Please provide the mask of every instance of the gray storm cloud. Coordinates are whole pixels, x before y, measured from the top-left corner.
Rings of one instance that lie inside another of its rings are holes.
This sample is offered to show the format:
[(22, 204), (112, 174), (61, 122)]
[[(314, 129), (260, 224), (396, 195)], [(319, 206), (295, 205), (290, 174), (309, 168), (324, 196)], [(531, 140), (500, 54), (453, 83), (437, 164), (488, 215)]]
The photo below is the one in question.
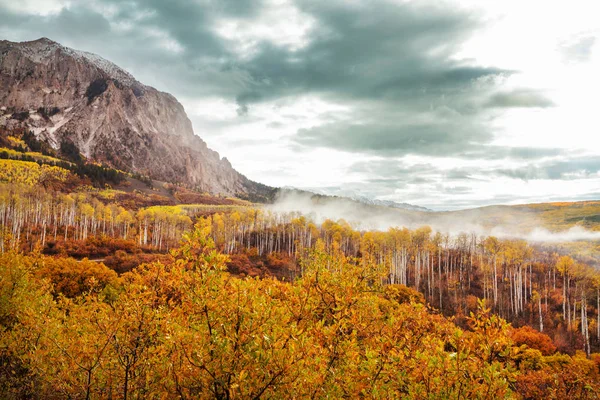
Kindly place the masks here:
[[(451, 194), (467, 193), (475, 175), (488, 179), (547, 180), (597, 179), (600, 163), (597, 157), (568, 154), (565, 150), (533, 144), (528, 147), (497, 144), (505, 133), (498, 122), (508, 113), (541, 112), (560, 108), (553, 92), (528, 87), (524, 82), (516, 88), (504, 84), (521, 73), (497, 62), (486, 64), (461, 56), (464, 46), (487, 29), (489, 20), (473, 8), (457, 7), (452, 2), (431, 0), (413, 1), (275, 0), (130, 0), (93, 0), (65, 2), (61, 9), (42, 15), (32, 6), (15, 7), (12, 1), (0, 0), (0, 39), (19, 41), (46, 37), (71, 47), (99, 54), (131, 72), (140, 81), (173, 94), (185, 104), (197, 134), (220, 153), (252, 143), (258, 150), (243, 155), (257, 164), (281, 147), (291, 156), (290, 164), (298, 168), (307, 153), (334, 152), (340, 157), (377, 158), (376, 164), (352, 166), (336, 185), (347, 183), (356, 171), (368, 194), (392, 199), (397, 189), (409, 183), (424, 191), (434, 189), (451, 177), (450, 189), (438, 193), (440, 200), (454, 203), (452, 208), (480, 205)], [(260, 33), (277, 22), (271, 13), (278, 8), (288, 8), (306, 30), (294, 45)], [(594, 33), (588, 33), (559, 44), (560, 52), (569, 60), (580, 64), (591, 60), (598, 43)], [(324, 110), (299, 110), (301, 121), (285, 119), (273, 105), (284, 102), (293, 105), (304, 96), (347, 111), (343, 113)], [(274, 186), (272, 170), (284, 171), (290, 181), (304, 173), (282, 164), (257, 171), (239, 171), (257, 180)], [(481, 161), (469, 170), (437, 171), (431, 165), (444, 156), (463, 161)], [(194, 108), (209, 108), (213, 102), (228, 105), (232, 112), (194, 113)], [(421, 157), (422, 165), (398, 168), (401, 157)], [(491, 161), (506, 161), (501, 168), (490, 169)], [(508, 191), (486, 202), (505, 201)], [(274, 129), (277, 123), (285, 125), (290, 131)], [(224, 33), (226, 26), (234, 26), (233, 32)], [(313, 187), (314, 181), (295, 186)], [(269, 108), (266, 118), (260, 108)], [(248, 128), (257, 130), (246, 135)]]

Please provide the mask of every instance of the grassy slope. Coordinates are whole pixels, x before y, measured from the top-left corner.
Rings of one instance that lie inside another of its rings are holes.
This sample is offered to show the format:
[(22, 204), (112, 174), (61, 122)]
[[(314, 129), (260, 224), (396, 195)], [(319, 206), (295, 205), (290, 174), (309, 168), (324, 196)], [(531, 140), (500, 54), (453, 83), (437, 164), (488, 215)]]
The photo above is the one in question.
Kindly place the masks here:
[(486, 228), (492, 228), (496, 226), (503, 226), (510, 227), (519, 232), (528, 232), (535, 228), (543, 228), (553, 232), (563, 231), (576, 226), (595, 231), (600, 231), (600, 201), (585, 201), (579, 202), (542, 203), (517, 205), (511, 206), (498, 205), (455, 211), (425, 213), (421, 212), (411, 212), (414, 219), (421, 219), (426, 223), (434, 224), (442, 219), (458, 223), (470, 222)]
[(521, 206), (517, 206), (514, 208), (524, 208), (532, 211), (538, 214), (547, 229), (553, 231), (566, 229), (570, 227), (578, 225), (590, 230), (600, 231), (600, 201), (585, 201), (581, 202), (540, 203)]
[(450, 212), (449, 214), (475, 218), (479, 219), (483, 225), (491, 226), (508, 224), (525, 231), (538, 227), (544, 228), (553, 232), (562, 231), (576, 226), (580, 226), (589, 230), (600, 231), (600, 201), (584, 201), (578, 202), (543, 203), (508, 206), (492, 206), (468, 210)]

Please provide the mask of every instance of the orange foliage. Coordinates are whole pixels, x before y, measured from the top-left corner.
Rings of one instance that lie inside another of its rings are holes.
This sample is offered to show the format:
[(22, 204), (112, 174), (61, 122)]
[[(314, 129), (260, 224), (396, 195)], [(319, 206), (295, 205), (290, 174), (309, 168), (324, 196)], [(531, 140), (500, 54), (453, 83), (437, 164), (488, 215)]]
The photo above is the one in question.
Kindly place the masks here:
[(466, 300), (466, 306), (468, 311), (471, 312), (475, 312), (478, 308), (478, 298), (475, 296), (471, 295), (467, 295)]
[(227, 268), (229, 272), (235, 275), (246, 276), (259, 276), (263, 274), (263, 272), (257, 265), (253, 264), (247, 255), (243, 254), (235, 254), (230, 256), (230, 260), (227, 264)]
[(524, 399), (543, 399), (547, 398), (560, 399), (593, 399), (598, 398), (598, 381), (600, 377), (596, 363), (586, 358), (585, 353), (578, 352), (573, 356), (558, 354), (544, 358), (542, 363), (536, 367), (536, 370), (524, 370), (521, 374), (516, 376), (516, 390)]
[(512, 329), (511, 336), (516, 345), (525, 345), (532, 349), (539, 350), (542, 354), (547, 356), (555, 353), (557, 348), (556, 347), (549, 336), (534, 329), (528, 326), (524, 326), (520, 328)]
[(158, 261), (164, 264), (169, 264), (171, 261), (171, 255), (155, 254), (145, 254), (143, 253), (129, 254), (122, 250), (117, 250), (113, 256), (107, 256), (104, 260), (104, 264), (108, 267), (120, 274), (130, 271), (142, 264), (150, 263)]
[(423, 294), (415, 290), (404, 285), (398, 284), (393, 284), (385, 286), (384, 291), (384, 297), (389, 300), (392, 300), (400, 304), (405, 303), (412, 303), (425, 304), (426, 302)]
[(116, 273), (101, 263), (90, 261), (86, 259), (79, 261), (69, 258), (55, 258), (46, 257), (39, 271), (40, 276), (49, 280), (53, 285), (55, 294), (62, 294), (68, 297), (75, 297), (87, 292), (94, 290), (101, 290), (110, 284), (114, 286), (117, 282), (118, 278)]
[[(471, 331), (464, 331), (440, 314), (432, 314), (421, 293), (402, 285), (383, 285), (386, 269), (338, 254), (328, 254), (322, 241), (301, 262), (303, 276), (287, 284), (274, 279), (239, 279), (224, 271), (229, 257), (219, 253), (200, 225), (172, 253), (172, 264), (146, 263), (123, 275), (111, 299), (94, 289), (116, 283), (116, 274), (100, 264), (70, 260), (22, 256), (13, 252), (0, 255), (0, 379), (0, 393), (7, 398), (375, 398), (560, 398), (597, 398), (600, 390), (597, 356), (589, 361), (584, 354), (543, 356), (540, 350), (513, 343), (522, 335), (539, 348), (540, 335), (525, 329), (514, 330), (480, 300), (477, 309), (466, 317)], [(77, 299), (53, 298), (42, 275), (50, 279), (65, 295), (87, 294)], [(247, 257), (236, 260), (243, 265), (253, 261)]]
[(97, 258), (111, 255), (120, 250), (130, 253), (141, 250), (134, 240), (127, 240), (119, 238), (113, 238), (106, 236), (92, 236), (84, 240), (68, 240), (48, 241), (44, 249), (44, 253), (50, 255), (59, 254), (77, 258), (84, 257), (93, 257)]

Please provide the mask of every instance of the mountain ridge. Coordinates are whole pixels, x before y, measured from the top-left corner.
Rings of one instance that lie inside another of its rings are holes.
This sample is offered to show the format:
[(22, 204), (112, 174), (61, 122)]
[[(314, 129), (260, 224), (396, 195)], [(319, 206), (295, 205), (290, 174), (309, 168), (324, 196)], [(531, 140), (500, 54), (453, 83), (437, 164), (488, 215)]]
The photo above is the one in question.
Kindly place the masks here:
[(294, 192), (309, 193), (314, 195), (321, 196), (345, 199), (366, 205), (386, 207), (412, 211), (433, 212), (431, 209), (413, 204), (396, 202), (391, 200), (381, 200), (364, 195), (356, 191), (333, 188), (320, 189), (318, 188), (298, 188), (290, 186), (280, 188), (280, 193), (285, 191)]
[(268, 198), (274, 189), (252, 181), (232, 168), (230, 162), (213, 150), (195, 133), (183, 107), (175, 97), (139, 82), (128, 72), (98, 55), (69, 48), (47, 38), (24, 42), (0, 41), (0, 126), (11, 128), (19, 127), (31, 130), (38, 138), (47, 142), (55, 149), (59, 149), (63, 141), (71, 141), (87, 159), (131, 172), (143, 174), (164, 181), (183, 184), (204, 192), (238, 196), (244, 198)]

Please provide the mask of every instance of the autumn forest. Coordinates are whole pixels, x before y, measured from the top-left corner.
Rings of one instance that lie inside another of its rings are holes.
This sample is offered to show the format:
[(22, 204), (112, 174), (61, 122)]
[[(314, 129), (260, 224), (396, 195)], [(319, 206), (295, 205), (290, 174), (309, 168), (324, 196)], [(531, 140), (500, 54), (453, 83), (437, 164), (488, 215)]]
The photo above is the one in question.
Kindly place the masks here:
[(593, 144), (600, 127), (596, 113), (600, 41), (596, 8), (582, 2), (522, 2), (357, 0), (353, 1), (268, 0), (134, 1), (0, 0), (0, 179), (0, 400), (267, 399), (600, 399), (600, 147)]
[(0, 321), (2, 329), (0, 362), (2, 391), (7, 398), (352, 398), (596, 398), (600, 392), (600, 274), (587, 259), (555, 247), (472, 233), (446, 234), (425, 226), (415, 229), (395, 227), (385, 231), (362, 230), (343, 220), (317, 220), (296, 212), (275, 212), (267, 206), (236, 199), (213, 197), (172, 185), (166, 198), (154, 189), (123, 191), (82, 172), (61, 168), (53, 158), (23, 161), (7, 156), (0, 186)]

